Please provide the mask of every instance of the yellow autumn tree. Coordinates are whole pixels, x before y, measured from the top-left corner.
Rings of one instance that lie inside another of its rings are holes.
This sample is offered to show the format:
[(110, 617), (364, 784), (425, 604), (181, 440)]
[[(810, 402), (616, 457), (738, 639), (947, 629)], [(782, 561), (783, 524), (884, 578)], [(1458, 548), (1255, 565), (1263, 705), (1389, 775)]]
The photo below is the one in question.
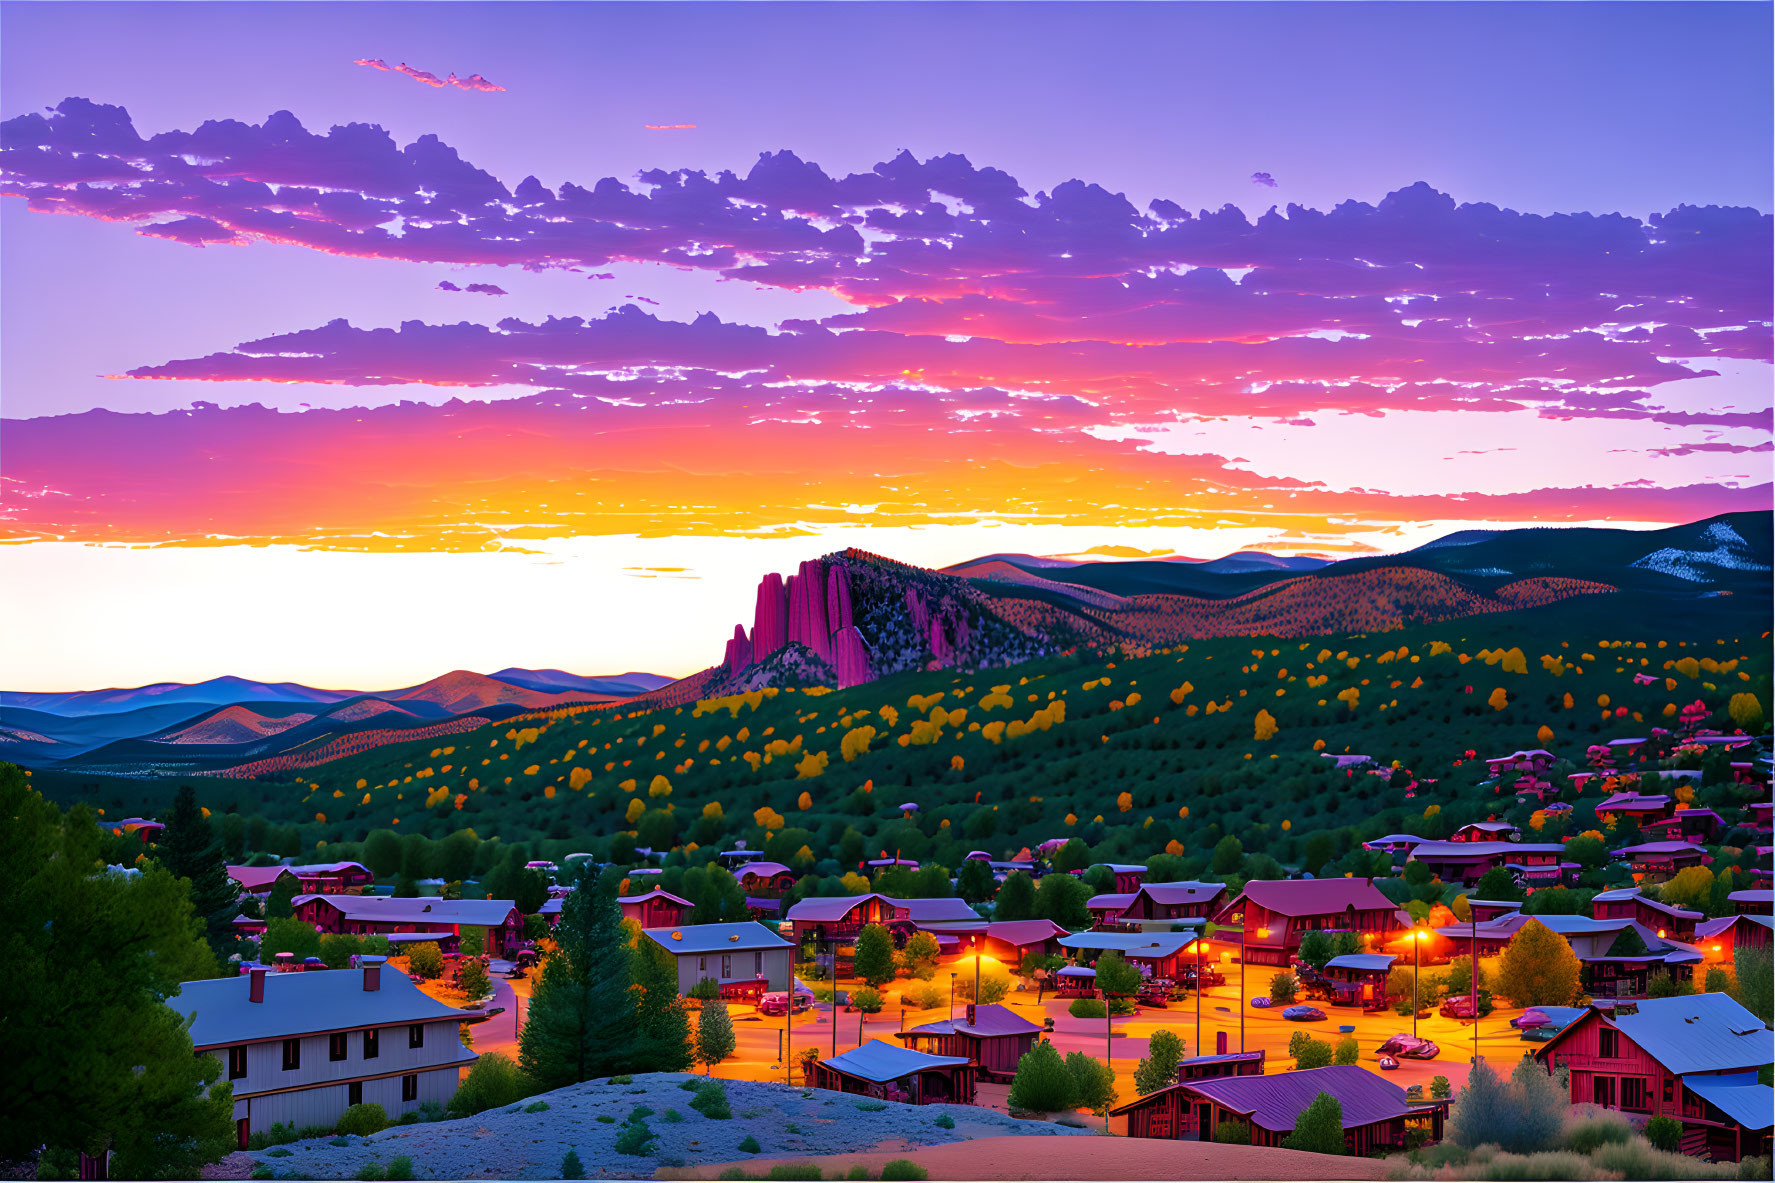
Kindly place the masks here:
[(1488, 698), (1487, 702), (1494, 710), (1501, 711), (1505, 709), (1508, 704), (1508, 698), (1505, 690), (1500, 687), (1495, 689)]
[(1537, 742), (1543, 745), (1551, 744), (1555, 737), (1554, 733), (1550, 727), (1544, 724), (1539, 727), (1537, 734)]
[(1274, 737), (1278, 730), (1278, 724), (1274, 717), (1265, 709), (1260, 709), (1255, 717), (1254, 732), (1254, 740), (1259, 741), (1266, 741)]
[(808, 754), (796, 764), (797, 779), (810, 779), (820, 776), (825, 771), (828, 761), (828, 753), (824, 750)]
[(673, 786), (665, 776), (661, 774), (654, 777), (649, 786), (648, 795), (655, 798), (670, 796), (673, 790)]
[(625, 812), (625, 821), (631, 826), (635, 825), (638, 820), (646, 811), (646, 804), (639, 796), (630, 800)]
[(774, 831), (782, 828), (785, 823), (783, 817), (769, 806), (762, 806), (753, 813), (754, 823), (769, 831)]
[(1116, 802), (1118, 811), (1124, 813), (1129, 812), (1133, 806), (1133, 801), (1131, 793), (1124, 791), (1117, 795)]

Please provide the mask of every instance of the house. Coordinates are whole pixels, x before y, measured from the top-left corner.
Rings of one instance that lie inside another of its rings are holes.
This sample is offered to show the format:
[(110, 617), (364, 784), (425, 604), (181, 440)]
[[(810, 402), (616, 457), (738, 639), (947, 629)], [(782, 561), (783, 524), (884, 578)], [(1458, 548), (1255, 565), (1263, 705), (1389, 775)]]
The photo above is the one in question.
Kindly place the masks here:
[(151, 819), (133, 817), (109, 823), (113, 834), (131, 834), (145, 844), (157, 842), (166, 825)]
[(1399, 855), (1409, 855), (1412, 849), (1428, 840), (1414, 835), (1399, 833), (1395, 833), (1368, 840), (1363, 843), (1364, 848), (1373, 851), (1386, 851), (1394, 855), (1395, 864), (1400, 861)]
[(250, 1134), (281, 1122), (295, 1127), (330, 1126), (353, 1104), (378, 1103), (394, 1119), (426, 1102), (446, 1103), (458, 1088), (460, 1073), (478, 1057), (460, 1041), (460, 1024), (475, 1018), (423, 994), (404, 974), (384, 971), (380, 958), (364, 958), (360, 969), (305, 973), (270, 973), (261, 967), (237, 976), (184, 983), (166, 1004), (180, 1014), (193, 1015), (190, 1032), (195, 1052), (214, 1057), (224, 1065), (221, 1079), (232, 1085), (238, 1145), (245, 1150)]
[(299, 889), (300, 882), (292, 868), (285, 865), (276, 865), (263, 867), (228, 865), (225, 872), (239, 887), (242, 894), (263, 897), (268, 896), (280, 880), (286, 880)]
[(1142, 864), (1105, 863), (1100, 865), (1108, 867), (1114, 876), (1113, 892), (1119, 894), (1133, 893), (1138, 890), (1147, 872), (1147, 868)]
[(1661, 820), (1649, 822), (1641, 827), (1647, 837), (1700, 844), (1709, 844), (1723, 827), (1723, 821), (1714, 810), (1703, 808), (1679, 808), (1673, 814)]
[(1753, 832), (1767, 834), (1775, 828), (1775, 821), (1771, 821), (1775, 814), (1775, 802), (1752, 802), (1744, 807), (1745, 819), (1744, 826)]
[(1575, 879), (1579, 864), (1563, 860), (1564, 846), (1558, 843), (1525, 843), (1517, 841), (1469, 841), (1426, 842), (1413, 850), (1407, 861), (1422, 862), (1437, 878), (1453, 883), (1476, 884), (1488, 871), (1498, 868), (1508, 870), (1519, 884), (1559, 885)]
[(297, 876), (301, 893), (308, 894), (360, 893), (375, 881), (375, 876), (359, 862), (346, 862), (292, 865), (288, 869)]
[(1453, 954), (1464, 955), (1474, 951), (1482, 958), (1501, 954), (1518, 932), (1532, 919), (1565, 939), (1580, 963), (1581, 990), (1599, 999), (1628, 1000), (1646, 997), (1652, 975), (1665, 972), (1680, 977), (1703, 959), (1700, 951), (1691, 944), (1659, 936), (1656, 931), (1630, 918), (1599, 919), (1581, 916), (1548, 914), (1531, 916), (1517, 911), (1481, 924), (1457, 924), (1436, 929), (1437, 934), (1450, 940)]
[(1458, 828), (1447, 841), (1458, 843), (1468, 842), (1477, 843), (1520, 842), (1521, 832), (1519, 828), (1506, 821), (1489, 820), (1469, 823)]
[(1599, 819), (1605, 822), (1624, 817), (1632, 820), (1643, 828), (1647, 825), (1670, 817), (1675, 810), (1675, 799), (1667, 795), (1643, 795), (1633, 791), (1617, 792), (1595, 806), (1595, 811)]
[(796, 882), (796, 874), (787, 866), (778, 862), (764, 861), (753, 861), (742, 864), (733, 872), (741, 888), (749, 895), (774, 895), (790, 890)]
[(896, 899), (875, 892), (857, 896), (807, 897), (790, 907), (786, 919), (792, 924), (797, 944), (811, 938), (820, 942), (853, 940), (868, 924), (879, 924), (888, 928), (900, 945), (912, 932), (928, 925), (962, 925), (983, 926), (982, 918), (964, 901), (956, 898)]
[[(1013, 968), (1019, 965), (1027, 954), (1035, 953), (1048, 956), (1061, 954), (1058, 938), (1069, 934), (1067, 929), (1046, 918), (1021, 921), (994, 921), (970, 932), (966, 921), (954, 925), (954, 934), (972, 939), (972, 948)], [(933, 921), (927, 929), (941, 937), (950, 931), (949, 926)]]
[(942, 1057), (956, 1057), (973, 1061), (982, 1079), (1009, 1081), (1015, 1073), (1019, 1059), (1034, 1046), (1044, 1028), (1023, 1018), (1002, 1005), (968, 1003), (962, 1020), (944, 1020), (919, 1026), (898, 1035), (908, 1047)]
[(1484, 759), (1492, 776), (1512, 772), (1541, 773), (1551, 769), (1557, 758), (1551, 753), (1542, 749), (1515, 752), (1508, 756)]
[(934, 1055), (875, 1039), (852, 1050), (815, 1062), (807, 1073), (807, 1086), (917, 1104), (946, 1103), (969, 1103), (974, 1099), (977, 1068), (969, 1058), (958, 1056)]
[(1097, 928), (1140, 928), (1145, 921), (1171, 921), (1187, 919), (1204, 919), (1221, 906), (1227, 893), (1226, 885), (1212, 882), (1178, 881), (1174, 882), (1141, 884), (1131, 892), (1094, 896), (1087, 903)]
[(1185, 953), (1199, 940), (1194, 932), (1110, 932), (1093, 930), (1056, 938), (1062, 949), (1093, 963), (1105, 952), (1114, 951), (1149, 977), (1176, 979), (1184, 965), (1193, 965), (1200, 951)]
[(765, 852), (758, 850), (750, 850), (737, 847), (727, 851), (718, 852), (715, 857), (722, 865), (731, 871), (745, 863), (762, 859)]
[(1626, 918), (1634, 920), (1646, 928), (1656, 931), (1658, 937), (1693, 943), (1697, 923), (1705, 919), (1702, 913), (1673, 906), (1644, 896), (1637, 887), (1599, 892), (1592, 900), (1592, 914), (1598, 920)]
[(1771, 1114), (1775, 1109), (1775, 1091), (1756, 1083), (1756, 1069), (1775, 1061), (1775, 1033), (1727, 994), (1710, 993), (1642, 1001), (1632, 1014), (1590, 1009), (1534, 1052), (1543, 1062), (1568, 1068), (1571, 1099), (1646, 1117), (1665, 1116), (1681, 1121), (1683, 1152), (1731, 1161), (1768, 1153)]
[(1741, 914), (1702, 921), (1696, 927), (1693, 940), (1707, 961), (1731, 963), (1737, 947), (1767, 948), (1771, 943), (1771, 932), (1775, 927), (1775, 920), (1768, 916)]
[(1738, 914), (1745, 915), (1770, 915), (1775, 894), (1768, 888), (1761, 889), (1748, 889), (1731, 892), (1727, 898), (1735, 907)]
[(1347, 1155), (1366, 1156), (1378, 1149), (1404, 1146), (1407, 1128), (1424, 1129), (1431, 1141), (1441, 1139), (1444, 1105), (1408, 1102), (1404, 1089), (1359, 1065), (1340, 1065), (1273, 1075), (1238, 1075), (1178, 1082), (1110, 1111), (1114, 1115), (1127, 1115), (1129, 1137), (1213, 1140), (1218, 1126), (1225, 1121), (1249, 1126), (1252, 1146), (1277, 1146), (1291, 1134), (1300, 1116), (1322, 1091), (1336, 1098), (1341, 1105)]
[[(1177, 1072), (1177, 1082), (1223, 1078), (1229, 1076), (1263, 1075), (1267, 1056), (1262, 1048), (1252, 1051), (1195, 1056), (1180, 1060)], [(1224, 1044), (1224, 1031), (1220, 1038)]]
[(1493, 919), (1522, 910), (1522, 903), (1515, 901), (1499, 901), (1475, 899), (1470, 897), (1467, 902), (1472, 919), (1482, 924)]
[(645, 929), (642, 935), (672, 956), (676, 961), (679, 993), (686, 996), (701, 980), (714, 979), (722, 988), (723, 997), (751, 997), (765, 993), (787, 991), (792, 984), (794, 944), (754, 921)]
[(295, 915), (325, 933), (377, 934), (387, 936), (394, 943), (410, 943), (414, 940), (434, 939), (447, 951), (455, 950), (463, 929), (476, 928), (484, 930), (483, 952), (495, 957), (512, 956), (523, 943), (523, 917), (512, 900), (449, 900), (433, 897), (392, 897), (333, 894), (295, 896), (291, 902)]
[(618, 897), (618, 902), (624, 919), (634, 920), (644, 929), (676, 927), (684, 923), (695, 906), (689, 901), (656, 887), (644, 893)]
[(1320, 975), (1335, 1005), (1360, 1005), (1366, 1010), (1384, 1009), (1387, 1002), (1387, 979), (1396, 958), (1390, 954), (1359, 953), (1338, 955), (1328, 960)]
[(1302, 936), (1308, 931), (1353, 932), (1385, 941), (1398, 930), (1409, 926), (1409, 917), (1378, 890), (1370, 879), (1337, 878), (1320, 880), (1251, 880), (1237, 898), (1222, 906), (1213, 919), (1218, 924), (1243, 924), (1243, 959), (1249, 964), (1285, 967), (1291, 964)]
[(1680, 841), (1653, 841), (1626, 847), (1610, 852), (1614, 860), (1627, 862), (1635, 873), (1657, 881), (1672, 877), (1679, 871), (1688, 867), (1708, 864), (1713, 860), (1700, 845)]

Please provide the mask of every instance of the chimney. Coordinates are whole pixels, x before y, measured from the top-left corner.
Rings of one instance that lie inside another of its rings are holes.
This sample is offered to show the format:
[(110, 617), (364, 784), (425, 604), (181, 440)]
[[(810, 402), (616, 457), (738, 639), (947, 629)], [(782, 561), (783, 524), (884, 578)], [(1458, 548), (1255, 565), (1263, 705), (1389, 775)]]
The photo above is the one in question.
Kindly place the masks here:
[(1216, 1050), (1216, 1055), (1226, 1055), (1228, 1044), (1227, 1033), (1225, 1030), (1217, 1031)]
[(383, 958), (364, 958), (361, 964), (363, 973), (363, 991), (368, 992), (375, 992), (380, 990), (380, 976)]
[(264, 968), (254, 968), (249, 973), (249, 1002), (254, 1003), (264, 1003), (264, 985), (267, 972)]
[(976, 1015), (976, 1004), (970, 1002), (966, 1005), (965, 1020), (965, 1025), (970, 1026), (974, 1026)]

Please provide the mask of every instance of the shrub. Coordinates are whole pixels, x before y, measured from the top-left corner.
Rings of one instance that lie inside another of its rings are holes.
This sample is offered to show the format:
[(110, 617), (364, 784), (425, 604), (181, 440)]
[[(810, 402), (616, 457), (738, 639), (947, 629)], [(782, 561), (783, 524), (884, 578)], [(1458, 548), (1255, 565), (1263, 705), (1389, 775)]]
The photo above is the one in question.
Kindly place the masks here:
[(953, 1129), (955, 1126), (954, 1118), (946, 1113), (939, 1116), (934, 1123), (938, 1127), (946, 1129)]
[(684, 1119), (682, 1114), (674, 1108), (668, 1108), (661, 1116), (661, 1120), (666, 1123), (670, 1124), (682, 1122)]
[(466, 1117), (488, 1110), (515, 1104), (538, 1091), (537, 1084), (510, 1057), (498, 1052), (488, 1052), (479, 1057), (448, 1104), (448, 1113), (453, 1117)]
[(1063, 1060), (1068, 1073), (1073, 1077), (1078, 1105), (1100, 1115), (1113, 1106), (1115, 1098), (1114, 1073), (1110, 1065), (1097, 1060), (1083, 1052), (1069, 1052)]
[(1451, 1106), (1444, 1135), (1449, 1141), (1471, 1148), (1490, 1143), (1507, 1153), (1526, 1154), (1552, 1149), (1563, 1133), (1564, 1118), (1569, 1109), (1568, 1098), (1544, 1068), (1531, 1057), (1524, 1057), (1505, 1081), (1483, 1059), (1470, 1071), (1468, 1083)]
[(902, 993), (903, 999), (909, 1000), (914, 1007), (927, 1010), (936, 1008), (943, 1005), (946, 996), (944, 991), (933, 983), (925, 982), (907, 988)]
[(1269, 984), (1269, 996), (1275, 1005), (1285, 1005), (1292, 1004), (1296, 996), (1297, 982), (1292, 974), (1284, 972), (1273, 975)]
[(331, 1139), (328, 1144), (337, 1147), (346, 1147), (350, 1145), (349, 1139), (342, 1136)]
[(739, 1145), (737, 1149), (750, 1154), (756, 1154), (760, 1152), (762, 1148), (754, 1136), (748, 1134)]
[(611, 1077), (611, 1083), (618, 1085), (628, 1085), (633, 1083), (633, 1077), (629, 1074), (623, 1074)]
[(1446, 1076), (1438, 1075), (1433, 1077), (1430, 1083), (1430, 1095), (1432, 1099), (1446, 1099), (1452, 1097), (1452, 1086), (1450, 1081)]
[(648, 1154), (656, 1137), (648, 1126), (643, 1115), (637, 1110), (624, 1125), (615, 1142), (614, 1149), (621, 1154), (633, 1156), (643, 1156)]
[(1336, 1044), (1333, 1053), (1333, 1063), (1340, 1065), (1353, 1065), (1359, 1063), (1360, 1049), (1358, 1042), (1353, 1035), (1347, 1035)]
[(595, 1117), (598, 1122), (608, 1124), (613, 1124), (615, 1120), (614, 1116), (606, 1114), (600, 1114)]
[(709, 1119), (724, 1120), (732, 1118), (732, 1112), (724, 1084), (720, 1081), (711, 1078), (703, 1082), (695, 1090), (695, 1094), (689, 1106)]
[(273, 1148), (267, 1152), (269, 1157), (286, 1157), (291, 1156), (293, 1152), (286, 1147), (279, 1146)]
[(880, 1178), (885, 1181), (912, 1181), (929, 1179), (929, 1171), (908, 1159), (895, 1159), (884, 1164)]
[(777, 1163), (769, 1168), (764, 1177), (769, 1180), (797, 1181), (802, 1180), (819, 1180), (823, 1177), (819, 1165), (811, 1162)]
[(693, 1079), (688, 1079), (681, 1082), (677, 1087), (681, 1090), (694, 1093), (700, 1090), (703, 1086), (704, 1082)]
[(577, 1180), (585, 1178), (585, 1170), (575, 1148), (571, 1147), (562, 1160), (559, 1170), (559, 1177), (564, 1180)]
[(701, 1001), (711, 1001), (719, 998), (719, 983), (713, 977), (705, 977), (694, 984), (687, 993), (688, 997)]
[(886, 1109), (886, 1103), (881, 1101), (867, 1100), (855, 1102), (855, 1106), (860, 1110), (866, 1112), (879, 1112)]
[(536, 1101), (525, 1107), (522, 1111), (526, 1113), (534, 1113), (546, 1111), (550, 1109), (550, 1105), (545, 1101)]
[(1682, 1124), (1675, 1119), (1667, 1116), (1659, 1115), (1651, 1118), (1645, 1126), (1644, 1133), (1649, 1143), (1658, 1150), (1669, 1152), (1677, 1152), (1680, 1148), (1682, 1133)]
[(846, 1173), (844, 1178), (855, 1183), (869, 1178), (867, 1167), (861, 1164), (855, 1164)]
[(1051, 1043), (1044, 1041), (1037, 1044), (1020, 1058), (1009, 1092), (1008, 1103), (1015, 1108), (1039, 1112), (1065, 1111), (1076, 1108), (1078, 1101), (1077, 1087), (1060, 1054)]
[(401, 1181), (409, 1181), (414, 1179), (413, 1166), (411, 1158), (407, 1156), (398, 1156), (390, 1161), (383, 1177), (388, 1180)]
[(1296, 1056), (1296, 1066), (1300, 1069), (1308, 1069), (1321, 1068), (1333, 1064), (1334, 1050), (1331, 1044), (1325, 1041), (1309, 1037), (1301, 1046)]
[(860, 988), (851, 994), (851, 1004), (853, 1008), (865, 1014), (875, 1014), (882, 1010), (884, 1001), (880, 993), (873, 988), (865, 986)]
[[(256, 1180), (269, 1180), (275, 1177), (275, 1171), (268, 1165), (261, 1164), (254, 1167), (249, 1174), (249, 1179)], [(46, 1177), (40, 1174), (39, 1178)]]
[(362, 1164), (352, 1178), (362, 1181), (379, 1181), (386, 1178), (383, 1167), (378, 1163), (373, 1161)]
[(1575, 1107), (1565, 1123), (1562, 1140), (1565, 1148), (1587, 1156), (1604, 1144), (1629, 1140), (1633, 1135), (1633, 1130), (1624, 1115), (1592, 1105)]
[(428, 980), (434, 980), (442, 976), (444, 965), (442, 954), (438, 944), (434, 942), (426, 942), (412, 947), (408, 955), (408, 963), (410, 972)]
[(1184, 1043), (1174, 1032), (1159, 1028), (1149, 1039), (1148, 1056), (1139, 1061), (1134, 1072), (1134, 1081), (1138, 1094), (1149, 1094), (1176, 1082), (1178, 1062), (1183, 1058)]
[(1225, 1144), (1251, 1145), (1251, 1128), (1248, 1123), (1237, 1121), (1222, 1121), (1215, 1126), (1214, 1142)]
[(1103, 1001), (1093, 998), (1077, 998), (1069, 1005), (1068, 1012), (1072, 1017), (1081, 1018), (1103, 1018), (1107, 1016), (1107, 1010)]
[(355, 1136), (367, 1136), (378, 1132), (388, 1127), (390, 1123), (384, 1108), (378, 1103), (361, 1103), (347, 1108), (338, 1120), (337, 1128), (340, 1135)]
[(1346, 1147), (1340, 1102), (1328, 1093), (1320, 1092), (1298, 1118), (1294, 1130), (1282, 1143), (1285, 1148), (1332, 1155), (1344, 1155)]

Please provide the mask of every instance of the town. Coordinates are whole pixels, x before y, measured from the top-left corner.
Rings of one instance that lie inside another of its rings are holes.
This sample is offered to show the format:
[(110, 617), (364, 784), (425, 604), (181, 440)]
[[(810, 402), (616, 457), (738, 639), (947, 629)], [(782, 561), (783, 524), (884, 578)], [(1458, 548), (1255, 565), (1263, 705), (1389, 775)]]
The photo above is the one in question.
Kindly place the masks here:
[[(1542, 746), (1469, 759), (1526, 826), (1493, 815), (1445, 831), (1428, 805), (1424, 835), (1375, 833), (1338, 864), (1274, 873), (1223, 845), (1201, 869), (1170, 853), (1100, 861), (1082, 838), (1059, 836), (1014, 850), (971, 849), (954, 869), (884, 850), (831, 877), (773, 856), (781, 843), (734, 843), (600, 860), (589, 853), (495, 865), (465, 879), (415, 879), (372, 858), (312, 863), (267, 856), (229, 864), (211, 818), (187, 788), (165, 816), (95, 823), (81, 806), (64, 818), (8, 768), (7, 810), (38, 867), (20, 887), (50, 893), (75, 856), (119, 860), (84, 879), (82, 907), (117, 910), (132, 896), (175, 929), (152, 938), (163, 963), (137, 970), (161, 1016), (137, 1019), (170, 1040), (188, 1039), (196, 1068), (169, 1072), (162, 1104), (179, 1117), (151, 1133), (106, 1127), (102, 1110), (47, 1114), (8, 1149), (41, 1155), (37, 1177), (176, 1174), (235, 1155), (260, 1179), (338, 1170), (344, 1148), (387, 1150), (375, 1137), (482, 1115), (541, 1112), (559, 1090), (681, 1072), (696, 1114), (731, 1114), (728, 1090), (766, 1088), (794, 1097), (847, 1096), (870, 1112), (941, 1106), (925, 1156), (909, 1149), (894, 1170), (943, 1174), (942, 1139), (960, 1105), (1019, 1132), (1200, 1143), (1225, 1175), (1266, 1148), (1459, 1169), (1476, 1154), (1629, 1153), (1634, 1177), (1677, 1177), (1658, 1154), (1767, 1175), (1772, 1110), (1769, 738), (1706, 727), (1697, 711), (1674, 728), (1588, 746), (1573, 760)], [(637, 1105), (539, 1166), (543, 1177), (721, 1165), (718, 1139), (687, 1153)], [(798, 1160), (811, 1141), (746, 1133), (726, 1159)], [(414, 1155), (356, 1155), (347, 1164), (397, 1179), (438, 1173)], [(1322, 754), (1341, 777), (1394, 776), (1395, 768), (1364, 755)], [(208, 959), (213, 971), (170, 982), (166, 965)], [(1563, 842), (1534, 840), (1561, 813), (1565, 818)], [(22, 1102), (15, 1123), (54, 1101)]]

